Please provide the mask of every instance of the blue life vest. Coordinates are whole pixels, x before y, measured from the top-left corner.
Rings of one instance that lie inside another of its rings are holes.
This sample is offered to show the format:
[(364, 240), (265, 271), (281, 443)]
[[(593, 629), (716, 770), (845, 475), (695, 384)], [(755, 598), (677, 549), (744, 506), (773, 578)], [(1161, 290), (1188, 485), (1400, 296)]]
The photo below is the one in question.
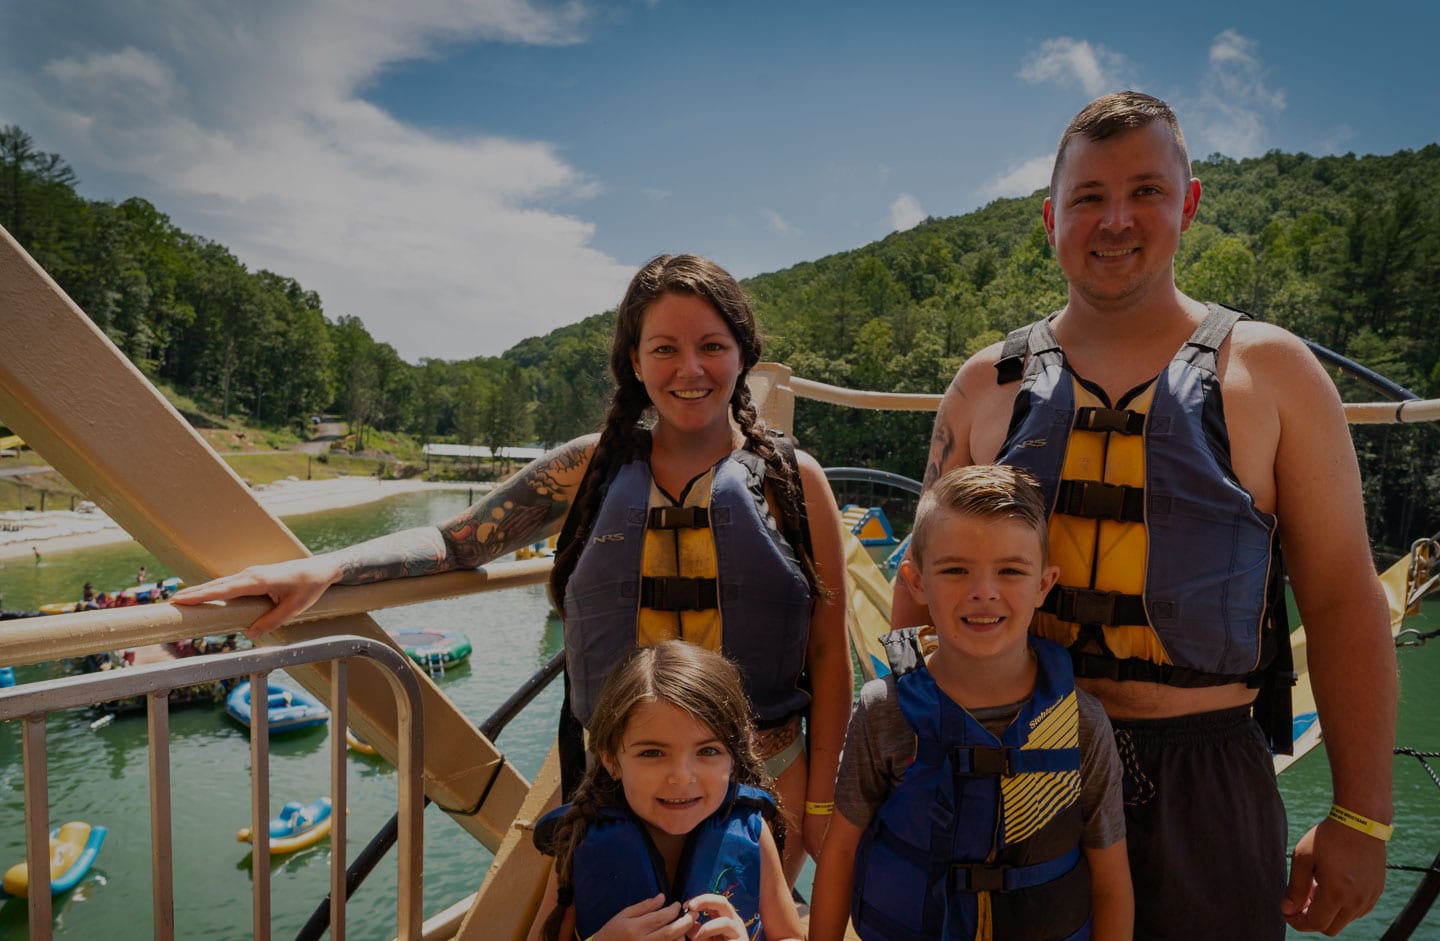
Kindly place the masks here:
[[(596, 821), (589, 823), (572, 861), (573, 898), (578, 936), (589, 939), (623, 908), (664, 892), (667, 904), (711, 893), (727, 897), (745, 924), (751, 941), (764, 941), (760, 916), (761, 864), (760, 843), (763, 820), (776, 812), (772, 796), (761, 788), (732, 784), (723, 805), (688, 835), (673, 885), (668, 884), (664, 862), (643, 823), (626, 807), (604, 807)], [(544, 815), (535, 830), (535, 843), (542, 852), (551, 853), (550, 833), (569, 807), (568, 803)]]
[(941, 691), (924, 664), (919, 639), (921, 628), (907, 628), (882, 638), (895, 679), (899, 708), (916, 735), (916, 755), (900, 783), (880, 807), (860, 841), (855, 860), (851, 918), (858, 934), (868, 941), (1078, 941), (1089, 937), (1090, 871), (1080, 850), (1082, 821), (1078, 708), (1069, 657), (1060, 646), (1033, 636), (1028, 640), (1038, 663), (1034, 693), (999, 739)]
[[(794, 550), (780, 532), (765, 500), (765, 462), (751, 450), (742, 447), (716, 464), (704, 506), (651, 506), (652, 476), (647, 458), (623, 464), (610, 481), (582, 552), (565, 588), (564, 644), (572, 712), (587, 727), (603, 683), (613, 667), (639, 646), (679, 637), (720, 651), (738, 666), (753, 710), (762, 725), (783, 720), (807, 707), (810, 695), (799, 685), (805, 661), (813, 597)], [(643, 570), (647, 530), (680, 529), (710, 533), (712, 577), (698, 577), (682, 571), (674, 577), (654, 577)], [(684, 612), (719, 610), (702, 637), (686, 636)], [(642, 630), (642, 620), (652, 624), (662, 620), (670, 625), (665, 635)], [(640, 618), (642, 607), (650, 612), (677, 612), (673, 618)]]
[(1276, 654), (1275, 610), (1282, 585), (1275, 516), (1259, 511), (1233, 471), (1217, 372), (1217, 351), (1242, 313), (1211, 304), (1208, 315), (1162, 373), (1112, 405), (1103, 392), (1071, 371), (1047, 319), (1011, 333), (997, 366), (1001, 383), (1023, 377), (1007, 437), (995, 461), (1025, 468), (1040, 481), (1050, 513), (1051, 561), (1061, 568), (1060, 578), (1034, 621), (1035, 632), (1072, 648), (1077, 676), (1143, 680), (1187, 687), (1222, 685), (1243, 680), (1258, 687), (1262, 670)]

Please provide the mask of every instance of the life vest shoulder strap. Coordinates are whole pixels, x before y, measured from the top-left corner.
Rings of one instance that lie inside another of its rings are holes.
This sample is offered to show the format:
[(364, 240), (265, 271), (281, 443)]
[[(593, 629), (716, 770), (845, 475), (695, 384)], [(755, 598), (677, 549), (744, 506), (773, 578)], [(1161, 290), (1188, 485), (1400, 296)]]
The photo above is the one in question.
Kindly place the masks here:
[(1253, 319), (1252, 315), (1240, 310), (1209, 302), (1206, 316), (1187, 342), (1187, 346), (1216, 352), (1229, 334), (1235, 323), (1242, 319)]
[(995, 363), (998, 386), (1018, 381), (1023, 378), (1026, 356), (1059, 349), (1058, 344), (1049, 326), (1050, 322), (1059, 312), (1057, 311), (1037, 321), (1010, 331), (1003, 344), (1000, 358)]

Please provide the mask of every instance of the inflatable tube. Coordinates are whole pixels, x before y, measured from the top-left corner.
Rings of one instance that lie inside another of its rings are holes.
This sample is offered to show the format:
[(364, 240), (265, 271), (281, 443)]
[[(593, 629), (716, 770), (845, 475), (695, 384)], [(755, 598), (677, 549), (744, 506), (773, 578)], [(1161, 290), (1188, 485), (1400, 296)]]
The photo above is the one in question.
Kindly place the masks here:
[[(307, 805), (292, 801), (285, 804), (279, 816), (269, 821), (269, 852), (274, 855), (292, 852), (316, 844), (330, 833), (333, 825), (332, 804), (328, 797), (321, 797)], [(252, 831), (248, 826), (237, 831), (237, 842), (252, 842)]]
[[(73, 889), (90, 870), (108, 832), (107, 827), (74, 820), (51, 832), (50, 841), (51, 894), (57, 894)], [(28, 897), (28, 865), (22, 861), (6, 871), (0, 883), (0, 895)]]
[(43, 614), (50, 615), (68, 613), (79, 611), (88, 610), (83, 602), (58, 602), (56, 603), (47, 603), (39, 605), (37, 609)]

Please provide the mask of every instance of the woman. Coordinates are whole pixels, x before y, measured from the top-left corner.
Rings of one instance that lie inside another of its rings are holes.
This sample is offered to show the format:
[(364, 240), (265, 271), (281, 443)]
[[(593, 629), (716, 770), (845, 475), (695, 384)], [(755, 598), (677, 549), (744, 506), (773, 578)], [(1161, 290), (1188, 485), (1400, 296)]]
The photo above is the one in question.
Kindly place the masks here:
[[(659, 256), (636, 273), (618, 310), (609, 363), (616, 385), (603, 430), (555, 449), (533, 462), (480, 502), (444, 525), (408, 530), (327, 554), (249, 569), (182, 592), (173, 599), (182, 605), (264, 593), (275, 605), (249, 628), (252, 638), (273, 629), (311, 606), (328, 587), (476, 567), (563, 529), (550, 589), (564, 620), (571, 712), (587, 724), (604, 676), (635, 647), (678, 637), (721, 651), (739, 664), (760, 730), (760, 748), (791, 827), (784, 868), (792, 884), (807, 851), (818, 857), (832, 808), (833, 786), (852, 695), (851, 664), (844, 624), (843, 560), (836, 503), (818, 463), (763, 429), (744, 379), (761, 351), (753, 313), (740, 286), (726, 271), (697, 255)], [(799, 721), (808, 715), (808, 754)]]

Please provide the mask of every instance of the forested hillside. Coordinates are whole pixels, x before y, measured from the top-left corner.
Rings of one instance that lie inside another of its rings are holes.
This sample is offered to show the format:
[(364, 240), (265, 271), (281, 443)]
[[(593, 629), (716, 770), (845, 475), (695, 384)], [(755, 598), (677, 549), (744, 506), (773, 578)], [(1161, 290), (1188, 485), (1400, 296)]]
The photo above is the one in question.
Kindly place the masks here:
[[(282, 274), (249, 271), (224, 246), (182, 231), (146, 200), (90, 201), (75, 194), (75, 175), (60, 155), (45, 153), (18, 127), (0, 128), (0, 220), (142, 370), (227, 414), (240, 411), (252, 422), (295, 425), (319, 410), (343, 414), (361, 434), (370, 426), (491, 446), (533, 440), (556, 442), (596, 427), (608, 387), (604, 364), (613, 311), (517, 344), (500, 357), (404, 363), (391, 346), (374, 341), (359, 318), (324, 309), (321, 297)], [(1427, 397), (1440, 396), (1440, 330), (1434, 328), (1440, 261), (1440, 144), (1386, 156), (1315, 157), (1277, 153), (1242, 161), (1217, 157), (1194, 165), (1205, 187), (1198, 220), (1181, 242), (1176, 278), (1190, 295), (1240, 307), (1353, 358)], [(966, 356), (1064, 301), (1064, 284), (1043, 234), (1039, 195), (995, 202), (966, 216), (934, 219), (861, 248), (747, 280), (768, 340), (767, 358), (786, 362), (798, 375), (851, 388), (940, 392)], [(1435, 429), (1356, 428), (1375, 540), (1393, 548), (1440, 527), (1440, 433)], [(851, 412), (802, 402), (796, 434), (823, 463), (863, 464), (919, 476), (929, 431), (928, 415)], [(1348, 400), (1374, 399), (1341, 380)]]

